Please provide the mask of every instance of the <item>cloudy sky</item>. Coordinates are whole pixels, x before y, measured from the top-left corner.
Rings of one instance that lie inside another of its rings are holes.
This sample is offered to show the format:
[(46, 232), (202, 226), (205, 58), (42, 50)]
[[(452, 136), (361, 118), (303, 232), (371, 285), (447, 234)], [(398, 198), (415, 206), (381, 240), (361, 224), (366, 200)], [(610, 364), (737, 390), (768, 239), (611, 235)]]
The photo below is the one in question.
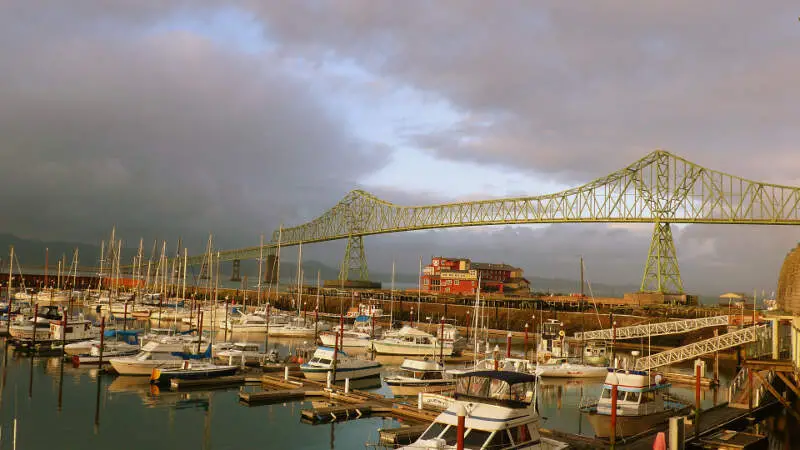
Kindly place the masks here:
[[(315, 217), (357, 187), (400, 205), (549, 193), (580, 184), (621, 168), (656, 148), (663, 148), (703, 165), (763, 181), (800, 186), (800, 83), (800, 8), (791, 0), (763, 3), (743, 1), (596, 2), (301, 0), (290, 2), (245, 0), (205, 1), (6, 0), (0, 3), (0, 136), (3, 230), (20, 236), (97, 243), (115, 225), (128, 241), (182, 238), (199, 249), (210, 231), (221, 249), (254, 245), (280, 224), (295, 225)], [(584, 254), (590, 279), (611, 283), (639, 283), (649, 242), (651, 226), (561, 225), (447, 230), (365, 238), (371, 269), (388, 270), (393, 259), (405, 272), (415, 272), (419, 255), (449, 254), (522, 265), (530, 275), (576, 277), (577, 255)], [(675, 230), (686, 289), (698, 291), (773, 289), (783, 256), (800, 238), (794, 227), (685, 226)], [(303, 249), (313, 258), (335, 265), (345, 244), (336, 242)]]

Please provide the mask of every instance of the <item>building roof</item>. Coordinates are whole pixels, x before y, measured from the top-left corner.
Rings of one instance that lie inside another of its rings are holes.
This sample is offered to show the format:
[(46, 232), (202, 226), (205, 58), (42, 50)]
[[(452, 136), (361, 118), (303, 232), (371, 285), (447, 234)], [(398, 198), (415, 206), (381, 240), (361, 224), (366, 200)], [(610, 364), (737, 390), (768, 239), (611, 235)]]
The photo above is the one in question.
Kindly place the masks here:
[(473, 262), (469, 265), (474, 269), (481, 270), (519, 270), (519, 268), (503, 263), (500, 264), (488, 263)]

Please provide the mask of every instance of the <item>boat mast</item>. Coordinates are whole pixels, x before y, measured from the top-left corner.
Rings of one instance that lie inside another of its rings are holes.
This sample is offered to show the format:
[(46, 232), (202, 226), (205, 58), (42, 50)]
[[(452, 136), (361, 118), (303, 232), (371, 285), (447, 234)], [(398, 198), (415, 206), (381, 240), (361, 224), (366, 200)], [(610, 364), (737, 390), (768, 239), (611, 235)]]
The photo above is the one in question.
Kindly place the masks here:
[(188, 261), (188, 249), (184, 247), (184, 260), (183, 267), (182, 286), (182, 290), (181, 297), (184, 302), (186, 298), (186, 280)]
[(77, 270), (79, 258), (79, 249), (77, 246), (75, 249), (73, 260), (73, 276), (71, 294), (74, 293), (76, 284)]
[(298, 318), (300, 315), (300, 310), (302, 299), (302, 241), (300, 241), (298, 247), (298, 264), (297, 273), (298, 293), (297, 308)]
[(418, 287), (418, 297), (417, 318), (417, 322), (419, 323), (422, 316), (421, 311), (421, 288), (422, 266), (422, 258), (420, 255), (419, 260), (419, 264)]
[(478, 344), (478, 327), (479, 321), (478, 316), (480, 312), (479, 304), (481, 277), (480, 272), (478, 276), (478, 281), (474, 306), (473, 328), (474, 332), (474, 342), (473, 359), (474, 365), (477, 364)]
[(137, 252), (136, 265), (136, 274), (135, 278), (136, 282), (135, 286), (134, 303), (139, 295), (141, 280), (141, 273), (143, 253), (143, 238), (140, 237), (140, 242), (139, 247)]
[(99, 294), (102, 290), (102, 282), (104, 269), (105, 245), (105, 241), (101, 241), (101, 246), (100, 265), (100, 269), (98, 281), (98, 292)]
[(214, 335), (213, 330), (213, 326), (216, 322), (216, 315), (218, 300), (219, 277), (220, 265), (220, 253), (218, 250), (216, 257), (216, 273), (214, 287), (214, 296), (212, 314), (212, 324), (210, 332), (211, 336), (210, 337), (211, 344), (213, 345), (214, 339)]
[[(260, 237), (259, 253), (258, 266), (258, 275), (257, 292), (256, 305), (260, 304), (261, 297), (262, 283), (263, 257), (263, 244), (264, 238), (263, 233)], [(244, 307), (246, 312), (247, 305), (245, 301)], [(245, 294), (245, 300), (247, 297)]]
[(14, 250), (14, 246), (12, 244), (10, 247), (9, 274), (8, 283), (8, 322), (7, 332), (10, 330), (10, 326), (12, 321), (12, 315), (13, 299), (12, 295), (13, 275)]
[(586, 351), (585, 330), (585, 321), (584, 298), (584, 270), (583, 257), (581, 254), (580, 261), (580, 296), (581, 322), (582, 349), (581, 350), (581, 362), (583, 365)]
[(390, 321), (389, 328), (391, 329), (393, 325), (393, 320), (394, 298), (394, 293), (395, 271), (395, 262), (393, 259), (392, 268), (391, 284), (390, 301)]

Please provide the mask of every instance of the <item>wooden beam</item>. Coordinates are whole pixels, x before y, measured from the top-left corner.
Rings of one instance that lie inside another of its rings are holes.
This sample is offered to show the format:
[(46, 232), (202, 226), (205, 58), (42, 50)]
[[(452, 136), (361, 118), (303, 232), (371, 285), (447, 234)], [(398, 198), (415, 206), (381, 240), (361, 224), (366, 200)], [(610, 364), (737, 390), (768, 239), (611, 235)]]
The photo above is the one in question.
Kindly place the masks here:
[(797, 387), (784, 373), (780, 372), (776, 372), (776, 374), (800, 399), (800, 388)]
[(745, 360), (742, 366), (756, 368), (766, 370), (771, 370), (781, 372), (793, 372), (792, 362), (784, 360), (749, 360)]
[(763, 386), (782, 404), (783, 404), (787, 411), (793, 415), (797, 420), (800, 420), (800, 413), (797, 412), (787, 400), (783, 398), (765, 378), (757, 371), (753, 370), (752, 373), (758, 378), (759, 378)]

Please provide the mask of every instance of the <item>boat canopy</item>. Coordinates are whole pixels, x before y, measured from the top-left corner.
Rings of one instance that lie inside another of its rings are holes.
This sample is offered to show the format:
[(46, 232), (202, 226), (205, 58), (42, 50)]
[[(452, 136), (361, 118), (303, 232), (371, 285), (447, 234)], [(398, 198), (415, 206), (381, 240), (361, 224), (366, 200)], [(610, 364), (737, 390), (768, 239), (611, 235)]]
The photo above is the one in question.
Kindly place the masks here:
[(355, 318), (355, 322), (369, 322), (371, 319), (371, 317), (366, 315), (360, 315)]
[(468, 400), (473, 399), (485, 403), (492, 403), (513, 408), (524, 408), (531, 405), (536, 377), (530, 374), (512, 371), (490, 371), (476, 371), (460, 374), (457, 378), (455, 400)]

